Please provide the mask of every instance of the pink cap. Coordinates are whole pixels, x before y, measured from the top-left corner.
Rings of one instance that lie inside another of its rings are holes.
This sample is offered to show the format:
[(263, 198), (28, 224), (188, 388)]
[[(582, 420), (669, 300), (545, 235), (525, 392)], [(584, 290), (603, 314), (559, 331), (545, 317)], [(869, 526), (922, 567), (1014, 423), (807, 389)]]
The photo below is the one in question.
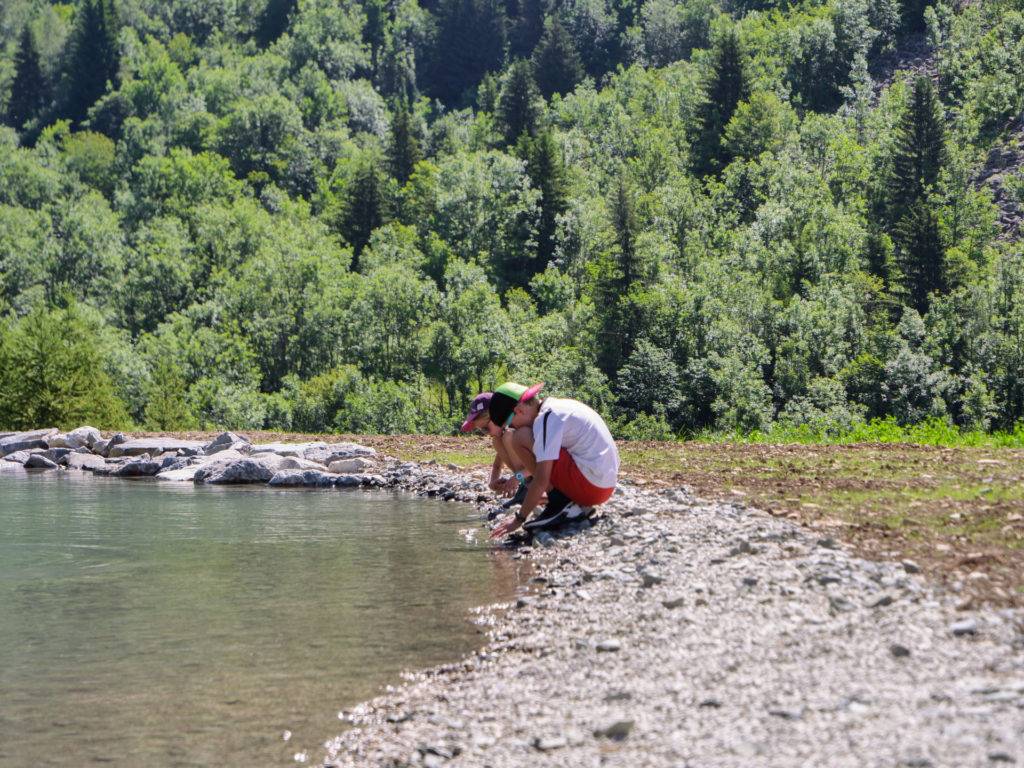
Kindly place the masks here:
[(473, 431), (472, 423), (478, 418), (481, 413), (488, 411), (493, 393), (489, 392), (484, 392), (475, 397), (470, 406), (467, 418), (462, 425), (461, 430), (465, 432)]

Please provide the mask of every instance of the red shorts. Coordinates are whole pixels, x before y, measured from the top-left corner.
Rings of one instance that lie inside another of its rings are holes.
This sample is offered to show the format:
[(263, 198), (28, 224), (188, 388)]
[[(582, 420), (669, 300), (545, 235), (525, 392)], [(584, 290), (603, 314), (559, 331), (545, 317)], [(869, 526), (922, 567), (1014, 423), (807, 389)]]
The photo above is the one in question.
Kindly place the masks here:
[(596, 506), (608, 500), (614, 492), (614, 488), (600, 488), (594, 485), (584, 476), (567, 450), (562, 447), (558, 458), (554, 463), (550, 482), (556, 488), (564, 493), (574, 502), (583, 507)]

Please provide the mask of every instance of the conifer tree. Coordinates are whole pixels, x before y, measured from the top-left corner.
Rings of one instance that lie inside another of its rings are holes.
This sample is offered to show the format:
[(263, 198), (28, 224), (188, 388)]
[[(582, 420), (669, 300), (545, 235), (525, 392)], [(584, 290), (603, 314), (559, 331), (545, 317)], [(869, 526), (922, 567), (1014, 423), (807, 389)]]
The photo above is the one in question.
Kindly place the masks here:
[(544, 32), (533, 53), (534, 77), (541, 94), (548, 100), (554, 93), (569, 94), (584, 77), (584, 67), (571, 36), (557, 16), (550, 16), (546, 22)]
[(745, 61), (745, 55), (735, 30), (729, 29), (715, 44), (712, 52), (710, 74), (705, 87), (705, 96), (697, 111), (697, 135), (693, 149), (693, 164), (695, 175), (702, 176), (719, 172), (733, 159), (722, 141), (724, 130), (732, 117), (738, 104), (749, 97), (751, 89)]
[(548, 3), (544, 0), (520, 0), (511, 27), (509, 36), (510, 50), (510, 56), (515, 57), (528, 56), (536, 46), (545, 29), (545, 19)]
[(497, 118), (507, 144), (513, 144), (521, 134), (534, 135), (540, 112), (539, 98), (540, 94), (534, 81), (531, 64), (525, 60), (517, 60), (511, 66), (500, 93), (497, 105)]
[(47, 105), (47, 84), (41, 68), (40, 59), (29, 25), (27, 23), (23, 29), (14, 62), (15, 70), (10, 99), (7, 108), (6, 123), (20, 130), (32, 120), (41, 116)]
[(643, 331), (641, 318), (633, 300), (634, 291), (656, 280), (656, 266), (643, 259), (637, 247), (637, 241), (642, 229), (635, 205), (635, 191), (625, 174), (621, 174), (608, 202), (611, 227), (612, 244), (610, 249), (599, 262), (595, 284), (595, 305), (600, 308), (600, 324), (598, 334), (598, 365), (606, 375), (613, 376), (619, 369), (622, 363), (632, 352), (635, 341)]
[(118, 31), (112, 0), (84, 0), (77, 8), (74, 26), (69, 44), (70, 53), (64, 72), (66, 90), (66, 113), (77, 127), (85, 120), (89, 109), (105, 92), (109, 82), (113, 88), (118, 86), (119, 57), (117, 42)]
[(438, 8), (432, 56), (431, 79), (433, 94), (443, 102), (451, 106), (469, 99), (485, 73), (498, 70), (501, 65), (506, 42), (505, 17), (503, 7), (499, 0), (442, 0)]
[(896, 222), (935, 184), (943, 167), (948, 163), (942, 108), (929, 79), (920, 75), (915, 81), (911, 97), (896, 126), (895, 148), (891, 171), (886, 184), (890, 222)]
[(929, 295), (934, 292), (943, 293), (949, 289), (945, 251), (937, 214), (927, 201), (919, 200), (913, 204), (896, 225), (893, 238), (897, 245), (899, 265), (902, 272), (902, 287), (910, 304), (922, 315), (928, 311)]
[(387, 156), (390, 175), (402, 185), (411, 175), (415, 166), (422, 158), (422, 152), (415, 133), (408, 107), (404, 100), (398, 100), (394, 110), (390, 127), (387, 149)]
[(534, 139), (522, 135), (517, 146), (517, 155), (527, 161), (527, 172), (534, 187), (541, 192), (537, 250), (538, 262), (535, 271), (542, 271), (553, 257), (556, 243), (557, 217), (567, 210), (569, 189), (566, 171), (551, 131), (543, 131)]
[(342, 235), (353, 248), (352, 270), (357, 272), (359, 264), (359, 256), (369, 241), (373, 231), (386, 223), (390, 220), (390, 213), (384, 191), (384, 184), (375, 162), (371, 160), (359, 164), (346, 191), (342, 208), (339, 226)]
[(297, 0), (269, 0), (258, 18), (256, 33), (256, 39), (260, 46), (265, 48), (278, 39), (286, 31), (290, 16), (295, 10), (297, 6)]

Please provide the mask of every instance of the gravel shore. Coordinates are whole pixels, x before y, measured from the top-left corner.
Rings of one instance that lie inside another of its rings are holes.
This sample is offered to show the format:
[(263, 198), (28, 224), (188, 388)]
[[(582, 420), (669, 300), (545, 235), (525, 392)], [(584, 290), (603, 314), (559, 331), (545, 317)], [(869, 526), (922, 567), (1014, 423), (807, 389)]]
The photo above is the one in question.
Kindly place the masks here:
[[(1024, 762), (1024, 614), (1019, 610), (956, 611), (956, 594), (926, 581), (913, 562), (869, 562), (851, 556), (841, 543), (746, 506), (701, 500), (682, 488), (654, 493), (626, 484), (602, 507), (594, 525), (497, 547), (492, 557), (528, 558), (537, 567), (536, 592), (514, 604), (481, 608), (475, 618), (488, 632), (484, 648), (452, 665), (409, 674), (407, 681), (378, 698), (340, 714), (346, 727), (317, 758), (326, 766), (832, 766), (991, 766)], [(485, 505), (481, 478), (448, 468), (396, 463), (383, 473), (388, 485)], [(485, 538), (489, 528), (483, 523), (474, 535)]]

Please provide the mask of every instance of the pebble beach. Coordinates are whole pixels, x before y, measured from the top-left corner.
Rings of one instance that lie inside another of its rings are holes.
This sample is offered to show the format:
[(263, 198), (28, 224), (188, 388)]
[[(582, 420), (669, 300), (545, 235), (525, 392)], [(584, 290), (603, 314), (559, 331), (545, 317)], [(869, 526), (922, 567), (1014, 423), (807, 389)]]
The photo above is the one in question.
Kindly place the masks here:
[[(487, 638), (479, 651), (444, 667), (409, 672), (406, 681), (373, 700), (340, 712), (339, 734), (325, 743), (323, 766), (834, 766), (994, 766), (1024, 763), (1024, 617), (1018, 609), (957, 610), (956, 591), (928, 582), (912, 561), (871, 562), (853, 557), (839, 541), (741, 504), (705, 501), (683, 488), (653, 492), (625, 482), (591, 523), (527, 539), (515, 537), (496, 546), (491, 557), (527, 559), (535, 569), (531, 592), (512, 604), (481, 607), (474, 617)], [(384, 473), (389, 485), (478, 504), (482, 513), (489, 507), (482, 480), (447, 468), (398, 464)], [(468, 535), (486, 538), (490, 525), (482, 521)]]

